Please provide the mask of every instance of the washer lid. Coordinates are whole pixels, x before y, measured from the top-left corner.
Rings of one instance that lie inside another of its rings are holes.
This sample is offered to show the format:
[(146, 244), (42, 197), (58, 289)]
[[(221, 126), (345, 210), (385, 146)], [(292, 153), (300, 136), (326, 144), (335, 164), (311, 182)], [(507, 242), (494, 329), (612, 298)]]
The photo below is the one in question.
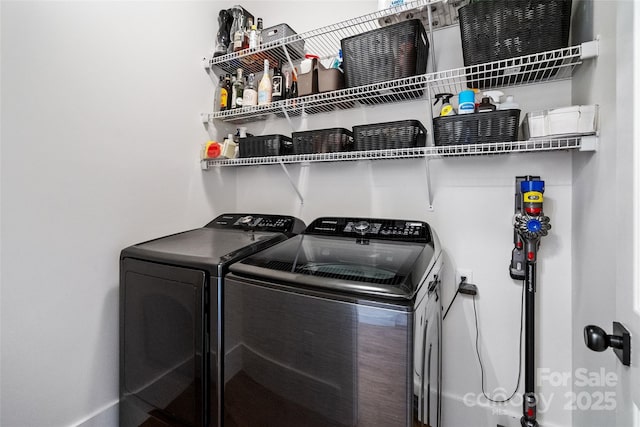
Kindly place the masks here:
[(132, 246), (123, 250), (120, 258), (128, 257), (174, 265), (187, 266), (209, 271), (211, 275), (217, 276), (223, 274), (221, 267), (259, 251), (286, 238), (282, 233), (246, 230), (201, 228), (164, 237)]
[(422, 279), (434, 256), (434, 248), (432, 244), (378, 240), (363, 241), (353, 238), (310, 235), (299, 235), (237, 263), (230, 267), (230, 271), (239, 274), (278, 281), (346, 292), (390, 298), (410, 299), (414, 297)]

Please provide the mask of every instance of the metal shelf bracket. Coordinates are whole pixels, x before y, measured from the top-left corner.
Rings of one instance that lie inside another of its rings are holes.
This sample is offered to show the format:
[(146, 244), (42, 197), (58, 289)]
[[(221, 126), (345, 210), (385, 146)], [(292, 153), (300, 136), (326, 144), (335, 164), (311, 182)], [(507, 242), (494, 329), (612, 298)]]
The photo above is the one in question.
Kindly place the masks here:
[[(433, 202), (433, 196), (431, 184), (431, 177), (430, 162), (431, 156), (427, 155), (427, 151), (425, 149), (425, 158), (426, 180), (426, 194), (428, 202), (427, 211), (434, 211)], [(431, 100), (433, 97), (431, 85), (427, 85), (427, 98), (428, 102), (425, 103), (427, 110), (427, 116), (429, 123), (433, 123), (433, 108), (431, 104)], [(433, 139), (433, 132), (430, 132), (430, 134), (426, 140), (431, 142), (431, 146), (435, 145)]]
[(594, 41), (585, 42), (581, 44), (581, 59), (587, 59), (594, 58), (599, 56), (599, 40), (592, 40)]
[(291, 176), (283, 161), (279, 159), (279, 163), (283, 170), (286, 176), (297, 195), (300, 201), (300, 205), (304, 205), (304, 198), (298, 188)]
[(598, 151), (598, 147), (599, 139), (597, 135), (591, 135), (587, 136), (583, 136), (581, 139), (581, 144), (579, 150), (579, 151), (584, 152), (594, 152)]
[(201, 62), (202, 66), (205, 70), (209, 70), (211, 67), (211, 59), (207, 57), (204, 57)]
[(435, 211), (434, 210), (433, 203), (433, 194), (431, 186), (431, 176), (430, 161), (431, 157), (425, 156), (426, 183), (426, 192), (428, 203), (427, 210), (431, 212)]

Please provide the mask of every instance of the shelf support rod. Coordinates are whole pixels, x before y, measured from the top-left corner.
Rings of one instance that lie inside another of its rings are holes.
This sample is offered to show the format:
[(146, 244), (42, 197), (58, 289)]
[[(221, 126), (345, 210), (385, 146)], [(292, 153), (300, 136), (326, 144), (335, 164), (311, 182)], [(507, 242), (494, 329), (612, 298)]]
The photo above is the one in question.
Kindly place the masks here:
[[(293, 62), (288, 51), (286, 43), (282, 45), (288, 63), (291, 68), (292, 78), (292, 80), (294, 75), (297, 80), (297, 74), (296, 69), (293, 64)], [(292, 130), (296, 130), (286, 110), (284, 104), (282, 108), (285, 116)], [(302, 199), (301, 197), (301, 201), (302, 203)], [(303, 113), (304, 115), (304, 110)]]
[(295, 128), (293, 123), (286, 109), (285, 105), (283, 105), (282, 108), (283, 113), (285, 117), (291, 128), (292, 132), (295, 131)]
[(290, 183), (297, 195), (300, 201), (300, 205), (304, 205), (304, 199), (296, 184), (295, 183), (292, 178), (282, 159), (279, 158), (278, 161), (284, 172)]
[[(428, 204), (427, 211), (434, 211), (433, 204), (433, 195), (431, 185), (430, 162), (430, 152), (427, 148), (429, 145), (429, 141), (431, 141), (431, 146), (435, 146), (435, 142), (433, 139), (433, 132), (431, 132), (431, 137), (425, 138), (425, 160), (426, 182), (426, 188)], [(427, 94), (427, 116), (432, 129), (433, 123), (433, 110), (431, 105), (432, 93), (431, 86), (428, 84), (426, 84)]]
[(431, 189), (431, 185), (430, 162), (430, 157), (427, 152), (425, 155), (425, 159), (426, 181), (426, 189), (428, 202), (427, 211), (434, 211), (433, 202), (433, 194)]
[(427, 4), (425, 7), (427, 8), (429, 24), (429, 34), (431, 41), (431, 45), (429, 48), (431, 55), (432, 59), (431, 61), (433, 69), (433, 72), (437, 72), (437, 66), (435, 52), (435, 46), (432, 22), (433, 21), (431, 4)]
[(295, 72), (295, 68), (293, 64), (293, 62), (289, 54), (286, 44), (283, 44), (282, 46), (286, 57), (290, 67), (293, 75), (294, 73), (297, 79), (297, 73)]

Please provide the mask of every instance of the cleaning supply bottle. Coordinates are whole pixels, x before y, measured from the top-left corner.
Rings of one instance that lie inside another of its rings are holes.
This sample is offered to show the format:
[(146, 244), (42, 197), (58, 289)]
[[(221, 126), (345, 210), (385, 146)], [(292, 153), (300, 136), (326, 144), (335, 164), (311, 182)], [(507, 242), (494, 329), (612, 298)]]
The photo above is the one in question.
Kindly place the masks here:
[(462, 90), (458, 95), (458, 114), (469, 114), (475, 112), (475, 94), (473, 90)]
[(483, 92), (483, 97), (489, 97), (491, 100), (493, 105), (495, 105), (496, 109), (500, 109), (500, 97), (504, 95), (505, 94), (501, 91), (497, 90), (489, 90), (491, 91), (487, 91)]
[(236, 152), (236, 144), (234, 140), (233, 134), (228, 134), (228, 136), (225, 140), (222, 147), (221, 153), (221, 157), (223, 157), (229, 159), (235, 158)]
[(441, 93), (435, 95), (436, 100), (434, 106), (440, 101), (442, 102), (439, 115), (444, 116), (457, 115), (455, 110), (450, 103), (450, 100), (454, 95), (450, 93)]
[(508, 95), (505, 102), (500, 104), (498, 107), (501, 110), (516, 109), (520, 109), (519, 104), (515, 102), (514, 98), (512, 95)]
[(343, 59), (343, 54), (342, 49), (339, 49), (337, 57), (336, 56), (332, 62), (331, 67), (331, 68), (340, 69), (341, 71), (342, 67)]
[(202, 154), (202, 159), (210, 159), (219, 157), (221, 153), (221, 147), (219, 143), (214, 141), (207, 141), (209, 142), (205, 143), (204, 148)]
[(483, 96), (482, 101), (478, 107), (477, 108), (477, 113), (497, 111), (496, 110), (497, 107), (493, 104), (492, 105), (491, 101), (489, 97), (484, 97)]

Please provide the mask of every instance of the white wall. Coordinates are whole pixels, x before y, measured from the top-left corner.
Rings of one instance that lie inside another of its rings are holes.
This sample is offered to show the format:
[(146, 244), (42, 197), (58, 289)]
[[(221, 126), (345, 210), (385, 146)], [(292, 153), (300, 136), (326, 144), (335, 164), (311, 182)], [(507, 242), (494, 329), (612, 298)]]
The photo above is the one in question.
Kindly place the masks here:
[[(639, 242), (638, 213), (637, 203), (639, 190), (637, 175), (639, 171), (638, 152), (638, 145), (640, 138), (637, 133), (640, 115), (640, 109), (634, 105), (630, 106), (628, 101), (629, 91), (631, 87), (637, 97), (640, 80), (638, 75), (640, 56), (640, 11), (638, 2), (625, 2), (617, 8), (616, 32), (618, 65), (616, 71), (616, 121), (617, 125), (616, 150), (616, 235), (617, 239), (616, 274), (616, 311), (614, 319), (627, 327), (632, 337), (640, 337), (640, 280), (637, 273), (640, 260), (640, 252), (636, 249)], [(620, 380), (617, 385), (616, 392), (618, 399), (616, 415), (616, 425), (629, 425), (640, 423), (640, 352), (633, 351), (630, 366), (625, 366), (616, 358), (616, 373)]]
[[(600, 103), (601, 125), (600, 147), (596, 156), (574, 162), (574, 245), (576, 249), (573, 256), (574, 273), (573, 316), (573, 361), (574, 369), (585, 368), (595, 373), (601, 369), (617, 375), (619, 387), (596, 388), (592, 387), (575, 387), (575, 393), (615, 392), (619, 410), (617, 415), (609, 411), (575, 411), (575, 426), (630, 425), (632, 397), (624, 387), (623, 379), (629, 374), (610, 350), (603, 353), (595, 353), (587, 349), (579, 332), (588, 324), (598, 325), (611, 334), (612, 321), (620, 320), (616, 310), (616, 297), (625, 304), (624, 297), (632, 287), (632, 235), (631, 228), (633, 213), (631, 206), (632, 146), (637, 142), (632, 139), (631, 112), (633, 107), (628, 99), (633, 87), (631, 27), (633, 2), (621, 1), (583, 1), (584, 8), (593, 7), (592, 31), (600, 38), (600, 54), (598, 61), (584, 68), (573, 80), (573, 103)], [(621, 294), (616, 295), (616, 286), (620, 290), (626, 287)]]
[[(618, 244), (613, 221), (616, 207), (616, 168), (611, 166), (616, 164), (617, 129), (616, 118), (616, 72), (618, 61), (625, 60), (616, 55), (617, 39), (616, 35), (617, 9), (626, 2), (582, 0), (576, 7), (577, 16), (592, 7), (592, 12), (586, 14), (594, 20), (581, 20), (583, 29), (580, 33), (599, 37), (599, 56), (597, 60), (584, 64), (572, 81), (573, 104), (600, 104), (600, 146), (596, 155), (576, 157), (573, 167), (574, 184), (573, 211), (573, 264), (572, 323), (573, 369), (585, 368), (590, 372), (598, 372), (601, 368), (608, 372), (615, 372), (615, 358), (613, 354), (592, 352), (586, 348), (581, 332), (584, 326), (591, 324), (599, 325), (608, 331), (615, 316), (616, 249)], [(614, 420), (610, 411), (591, 411), (577, 410), (574, 414), (574, 425), (599, 427), (612, 424)], [(616, 390), (574, 386), (574, 393), (579, 394)]]
[[(217, 10), (211, 2), (2, 2), (2, 85), (2, 229), (2, 366), (1, 398), (3, 427), (37, 427), (74, 425), (118, 401), (118, 258), (120, 249), (135, 242), (203, 225), (217, 213), (236, 207), (232, 190), (221, 197), (222, 178), (214, 172), (204, 177), (198, 163), (199, 144), (208, 138), (198, 117), (212, 102), (211, 82), (199, 64), (213, 38)], [(233, 184), (233, 174), (226, 173), (224, 185)]]
[[(507, 268), (511, 250), (514, 176), (539, 173), (547, 183), (545, 211), (551, 216), (553, 227), (540, 252), (538, 305), (539, 311), (538, 366), (561, 372), (571, 371), (572, 309), (572, 252), (584, 241), (573, 239), (574, 206), (584, 197), (591, 197), (586, 180), (575, 196), (574, 176), (600, 154), (554, 153), (435, 160), (431, 162), (434, 212), (427, 210), (424, 160), (298, 165), (289, 167), (306, 200), (302, 206), (279, 166), (200, 171), (197, 161), (199, 144), (208, 138), (197, 114), (211, 110), (213, 85), (199, 61), (213, 46), (217, 12), (232, 2), (42, 2), (2, 2), (2, 230), (2, 405), (2, 427), (72, 425), (91, 417), (117, 400), (117, 291), (119, 250), (130, 243), (201, 225), (217, 213), (234, 210), (276, 212), (298, 215), (307, 222), (321, 215), (358, 215), (427, 219), (439, 235), (448, 259), (449, 273), (457, 268), (471, 269), (479, 289), (478, 306), (481, 329), (481, 346), (490, 394), (500, 387), (510, 391), (516, 378), (520, 286), (509, 278)], [(505, 406), (503, 415), (488, 409), (469, 410), (460, 402), (466, 393), (480, 394), (478, 367), (473, 346), (475, 332), (471, 299), (459, 298), (445, 323), (445, 425), (496, 423), (519, 426), (520, 406)], [(253, 14), (264, 17), (266, 26), (287, 21), (299, 32), (376, 10), (376, 0), (343, 2), (314, 1), (242, 2)], [(294, 120), (295, 130), (343, 126), (409, 118), (426, 120), (427, 102), (416, 101)], [(572, 82), (561, 82), (512, 90), (525, 111), (571, 104)], [(455, 28), (438, 32), (438, 65), (449, 68), (462, 65)], [(541, 389), (556, 396), (550, 408), (539, 416), (544, 426), (571, 426), (571, 413), (563, 409), (565, 388)], [(285, 119), (249, 125), (253, 133), (292, 132)], [(209, 128), (211, 137), (223, 137), (229, 127)], [(448, 274), (445, 302), (452, 296), (453, 274)]]

